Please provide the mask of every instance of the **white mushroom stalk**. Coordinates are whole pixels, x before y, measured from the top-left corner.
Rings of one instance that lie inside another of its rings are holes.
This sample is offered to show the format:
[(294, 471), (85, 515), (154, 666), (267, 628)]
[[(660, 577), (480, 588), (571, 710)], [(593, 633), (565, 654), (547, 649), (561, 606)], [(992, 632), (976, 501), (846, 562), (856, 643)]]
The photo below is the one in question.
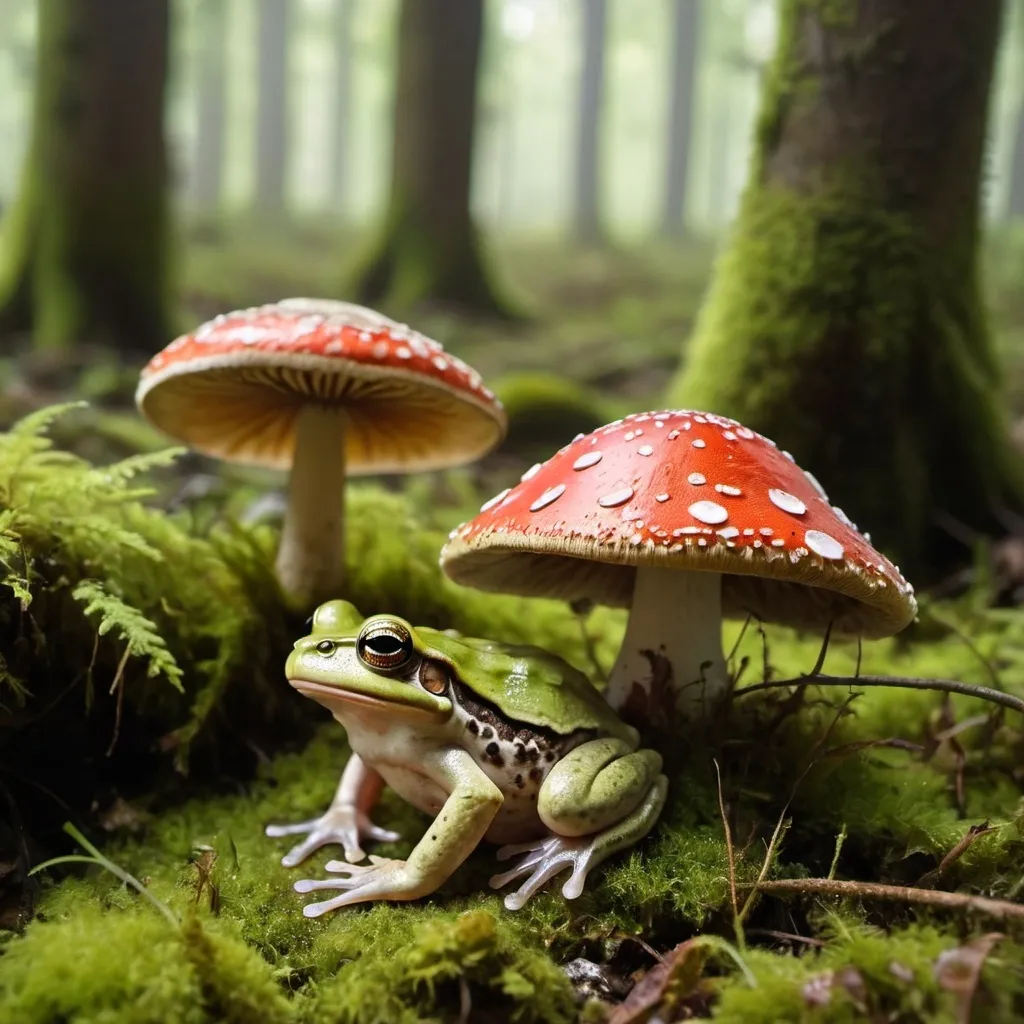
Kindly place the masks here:
[(663, 686), (675, 696), (677, 708), (681, 713), (704, 714), (727, 689), (728, 675), (722, 649), (721, 574), (709, 571), (690, 572), (650, 565), (638, 567), (626, 631), (605, 692), (606, 699), (617, 711), (639, 697), (653, 696), (660, 703), (666, 692), (652, 692)]
[(346, 416), (343, 410), (309, 403), (300, 412), (296, 423), (294, 456), (289, 484), (288, 503), (276, 564), (278, 580), (289, 603), (298, 608), (306, 609), (343, 594), (345, 581), (344, 510), (346, 470), (345, 457)]

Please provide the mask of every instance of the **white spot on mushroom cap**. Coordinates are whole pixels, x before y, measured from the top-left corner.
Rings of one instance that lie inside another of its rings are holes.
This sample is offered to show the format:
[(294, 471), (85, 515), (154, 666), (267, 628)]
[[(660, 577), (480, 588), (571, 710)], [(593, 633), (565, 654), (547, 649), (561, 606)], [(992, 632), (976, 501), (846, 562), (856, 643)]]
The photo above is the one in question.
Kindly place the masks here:
[(706, 484), (706, 477), (702, 474), (698, 472), (691, 472), (687, 478), (688, 483), (694, 486), (700, 486)]
[(822, 531), (810, 529), (805, 532), (804, 541), (807, 548), (824, 558), (834, 560), (839, 560), (843, 558), (845, 553), (842, 545), (828, 534)]
[(481, 512), (485, 512), (499, 503), (510, 493), (511, 488), (506, 488), (491, 498), (482, 505), (480, 509)]
[(637, 449), (638, 454), (642, 456), (649, 456), (653, 454), (654, 450), (652, 446), (648, 444), (646, 444)]
[(702, 500), (689, 505), (688, 511), (694, 518), (708, 525), (714, 525), (725, 522), (728, 518), (728, 512), (724, 507), (712, 501)]
[(598, 503), (601, 507), (608, 508), (612, 508), (620, 506), (631, 500), (634, 495), (634, 490), (630, 487), (626, 487), (610, 493), (599, 498)]
[(715, 484), (714, 489), (719, 493), (729, 496), (739, 496), (743, 493), (740, 488), (730, 485), (722, 484)]
[(724, 539), (730, 539), (738, 536), (740, 532), (738, 528), (730, 526), (717, 531), (718, 536)]
[(802, 515), (807, 511), (804, 503), (797, 497), (790, 493), (777, 488), (771, 488), (768, 492), (769, 499), (777, 508), (795, 515)]
[(591, 467), (597, 464), (602, 460), (603, 456), (600, 451), (595, 450), (582, 455), (575, 460), (572, 467), (574, 471), (581, 471)]
[(829, 501), (828, 495), (820, 483), (813, 474), (805, 470), (804, 475), (825, 502)]
[(520, 482), (525, 482), (532, 478), (541, 468), (541, 463), (536, 463), (525, 471), (520, 478)]
[(692, 447), (697, 448), (706, 448), (706, 443), (703, 439), (699, 438), (695, 438), (691, 443)]
[(660, 503), (666, 502), (670, 499), (670, 495), (667, 493), (662, 493), (655, 495), (655, 500)]
[(550, 505), (560, 497), (565, 492), (566, 488), (565, 484), (560, 483), (546, 490), (530, 505), (530, 512), (537, 512)]

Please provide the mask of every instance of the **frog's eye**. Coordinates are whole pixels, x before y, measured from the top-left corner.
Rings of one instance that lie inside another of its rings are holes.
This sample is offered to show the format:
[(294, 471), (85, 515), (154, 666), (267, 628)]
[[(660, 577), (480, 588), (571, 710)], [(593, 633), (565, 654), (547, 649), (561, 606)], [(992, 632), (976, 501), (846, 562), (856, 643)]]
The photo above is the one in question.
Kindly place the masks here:
[(357, 643), (357, 654), (361, 661), (370, 668), (392, 670), (402, 667), (411, 659), (414, 650), (411, 636), (407, 630), (397, 622), (374, 624), (359, 637)]
[(420, 683), (427, 691), (436, 695), (444, 694), (448, 684), (448, 675), (444, 668), (436, 662), (425, 660), (420, 669)]
[(320, 653), (324, 655), (330, 655), (335, 651), (336, 645), (334, 641), (326, 639), (317, 643), (315, 649)]

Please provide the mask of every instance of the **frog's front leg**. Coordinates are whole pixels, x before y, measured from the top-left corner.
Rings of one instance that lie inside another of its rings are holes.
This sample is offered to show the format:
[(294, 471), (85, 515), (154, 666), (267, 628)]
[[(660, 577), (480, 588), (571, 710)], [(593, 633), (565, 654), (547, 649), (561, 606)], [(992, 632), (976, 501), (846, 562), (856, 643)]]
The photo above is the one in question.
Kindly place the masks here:
[(329, 871), (345, 873), (347, 877), (322, 880), (300, 880), (293, 886), (298, 893), (343, 888), (345, 893), (330, 900), (305, 906), (302, 913), (310, 918), (343, 906), (371, 900), (413, 900), (433, 892), (456, 870), (475, 848), (489, 828), (503, 801), (501, 792), (465, 750), (453, 748), (438, 753), (424, 765), (426, 772), (450, 793), (434, 820), (406, 861), (372, 857), (368, 866), (332, 861), (325, 865)]
[(295, 866), (324, 845), (338, 843), (344, 847), (346, 861), (360, 861), (366, 856), (360, 845), (360, 839), (369, 839), (381, 842), (394, 842), (401, 838), (398, 833), (374, 825), (368, 815), (375, 804), (383, 785), (383, 778), (354, 752), (346, 764), (334, 797), (326, 812), (317, 818), (290, 825), (270, 824), (265, 829), (266, 836), (275, 837), (308, 833), (307, 837), (286, 853), (280, 862), (287, 867)]
[(520, 854), (527, 854), (516, 867), (489, 880), (492, 888), (500, 888), (523, 875), (530, 875), (519, 889), (504, 899), (509, 910), (519, 909), (543, 884), (567, 867), (573, 871), (561, 890), (567, 900), (581, 895), (589, 871), (612, 854), (639, 841), (653, 826), (664, 804), (668, 779), (661, 773), (662, 759), (657, 752), (647, 749), (634, 750), (621, 739), (603, 738), (586, 742), (568, 753), (551, 770), (543, 783), (538, 800), (538, 813), (553, 834), (543, 839), (504, 847), (497, 852), (499, 861)]

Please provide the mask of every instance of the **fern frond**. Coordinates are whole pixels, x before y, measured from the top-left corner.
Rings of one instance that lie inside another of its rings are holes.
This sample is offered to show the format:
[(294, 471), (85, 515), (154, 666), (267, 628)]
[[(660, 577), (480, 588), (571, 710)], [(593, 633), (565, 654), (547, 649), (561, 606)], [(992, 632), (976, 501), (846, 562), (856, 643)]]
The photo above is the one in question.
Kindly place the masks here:
[(116, 595), (112, 594), (96, 581), (86, 580), (79, 583), (72, 592), (74, 599), (85, 605), (83, 614), (90, 616), (99, 613), (100, 619), (97, 631), (100, 637), (117, 628), (119, 637), (126, 641), (129, 655), (148, 658), (147, 676), (152, 677), (164, 676), (178, 691), (183, 691), (182, 679), (183, 673), (176, 660), (169, 650), (163, 637), (158, 633), (156, 624)]

